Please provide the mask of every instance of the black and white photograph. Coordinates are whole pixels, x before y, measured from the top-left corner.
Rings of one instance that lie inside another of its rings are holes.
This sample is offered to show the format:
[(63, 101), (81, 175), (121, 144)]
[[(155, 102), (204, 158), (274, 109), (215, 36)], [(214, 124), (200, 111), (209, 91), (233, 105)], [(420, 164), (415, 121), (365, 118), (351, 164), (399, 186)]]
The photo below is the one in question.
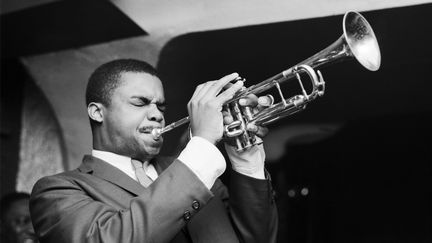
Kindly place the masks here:
[(421, 0), (344, 1), (326, 0), (218, 0), (0, 0), (0, 243), (11, 243), (103, 243), (431, 243), (432, 237), (432, 2)]

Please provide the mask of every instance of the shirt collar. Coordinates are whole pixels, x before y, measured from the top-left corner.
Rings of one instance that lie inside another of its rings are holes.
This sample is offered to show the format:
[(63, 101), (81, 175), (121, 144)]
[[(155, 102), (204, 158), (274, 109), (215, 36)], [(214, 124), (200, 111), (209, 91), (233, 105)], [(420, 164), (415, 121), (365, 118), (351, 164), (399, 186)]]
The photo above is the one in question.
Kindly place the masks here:
[(133, 167), (131, 163), (131, 158), (129, 157), (120, 155), (110, 152), (98, 150), (92, 150), (92, 156), (96, 157), (108, 163), (122, 171), (135, 180), (137, 180)]
[[(135, 170), (131, 162), (131, 158), (127, 156), (120, 155), (110, 152), (92, 149), (92, 156), (93, 156), (102, 160), (117, 168), (128, 175), (129, 176), (133, 179), (137, 181), (137, 176), (136, 178)], [(151, 163), (147, 162), (144, 162), (143, 166), (146, 172), (151, 179), (154, 180), (158, 177), (157, 173), (154, 167)]]

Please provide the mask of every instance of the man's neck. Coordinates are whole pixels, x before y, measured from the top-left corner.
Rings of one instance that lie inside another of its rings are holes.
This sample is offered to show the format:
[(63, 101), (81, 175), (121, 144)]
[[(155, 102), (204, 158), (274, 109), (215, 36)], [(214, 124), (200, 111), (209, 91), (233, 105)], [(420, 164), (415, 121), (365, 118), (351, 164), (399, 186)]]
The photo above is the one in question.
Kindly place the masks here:
[(132, 159), (138, 160), (142, 162), (149, 162), (155, 157), (153, 156), (143, 156), (131, 155), (127, 153), (123, 153), (119, 151), (112, 151), (108, 149), (100, 148), (96, 148), (96, 146), (94, 146), (93, 149), (93, 151), (109, 153), (113, 154), (113, 155), (126, 157)]

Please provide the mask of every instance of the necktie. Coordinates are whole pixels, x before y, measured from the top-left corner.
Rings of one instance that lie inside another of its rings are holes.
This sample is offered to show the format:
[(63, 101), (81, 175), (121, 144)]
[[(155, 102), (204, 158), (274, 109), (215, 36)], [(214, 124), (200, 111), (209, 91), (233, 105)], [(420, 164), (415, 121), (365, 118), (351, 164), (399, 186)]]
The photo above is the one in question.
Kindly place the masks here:
[(140, 161), (133, 159), (131, 161), (135, 169), (135, 173), (137, 178), (141, 185), (145, 186), (143, 187), (148, 187), (152, 182), (151, 178), (148, 177), (143, 167), (143, 163)]

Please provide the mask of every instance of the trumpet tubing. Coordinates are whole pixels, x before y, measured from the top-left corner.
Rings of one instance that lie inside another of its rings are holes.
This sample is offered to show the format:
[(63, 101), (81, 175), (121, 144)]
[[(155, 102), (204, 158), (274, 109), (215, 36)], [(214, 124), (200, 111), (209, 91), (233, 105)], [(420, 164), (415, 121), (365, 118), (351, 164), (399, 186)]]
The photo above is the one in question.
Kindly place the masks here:
[[(379, 46), (372, 28), (365, 18), (360, 14), (354, 11), (350, 11), (344, 14), (343, 23), (343, 34), (333, 43), (324, 49), (312, 56), (288, 69), (281, 72), (257, 84), (251, 86), (238, 93), (230, 100), (224, 104), (224, 109), (232, 115), (235, 121), (230, 124), (224, 126), (224, 136), (235, 139), (237, 148), (240, 151), (259, 143), (254, 134), (246, 131), (247, 124), (266, 125), (305, 109), (306, 105), (318, 97), (324, 95), (325, 89), (325, 82), (321, 73), (317, 68), (326, 65), (354, 58), (363, 66), (370, 71), (375, 71), (379, 69), (381, 60), (381, 56)], [(275, 88), (281, 101), (254, 114), (250, 107), (243, 107), (238, 104), (238, 100), (250, 94), (259, 95), (272, 88)], [(289, 97), (285, 97), (281, 88), (282, 84), (296, 79), (300, 87), (302, 93)], [(189, 116), (160, 129), (155, 129), (151, 132), (156, 140), (164, 133), (189, 122)], [(301, 76), (306, 75), (310, 81), (311, 89), (308, 93), (305, 88)]]

